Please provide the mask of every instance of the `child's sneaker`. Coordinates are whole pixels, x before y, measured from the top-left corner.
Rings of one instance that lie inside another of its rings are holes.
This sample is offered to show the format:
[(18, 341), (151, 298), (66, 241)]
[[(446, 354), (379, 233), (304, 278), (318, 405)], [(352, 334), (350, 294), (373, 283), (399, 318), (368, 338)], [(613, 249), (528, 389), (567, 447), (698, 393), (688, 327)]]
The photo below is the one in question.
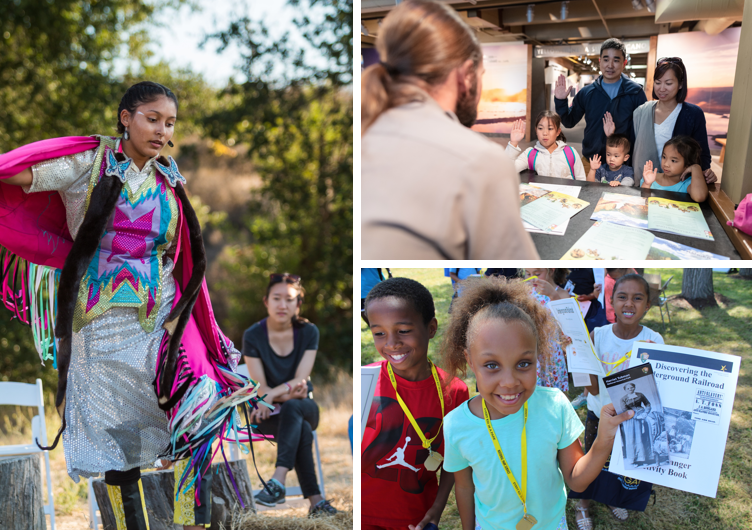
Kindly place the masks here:
[(265, 506), (272, 507), (276, 505), (285, 503), (285, 495), (286, 491), (284, 486), (280, 482), (273, 478), (271, 478), (266, 483), (266, 487), (254, 497), (256, 502)]
[(309, 510), (308, 518), (309, 517), (332, 516), (338, 513), (336, 509), (332, 506), (328, 500), (321, 500)]
[(585, 405), (587, 403), (587, 399), (583, 392), (582, 393), (574, 399), (571, 403), (574, 409), (578, 409)]

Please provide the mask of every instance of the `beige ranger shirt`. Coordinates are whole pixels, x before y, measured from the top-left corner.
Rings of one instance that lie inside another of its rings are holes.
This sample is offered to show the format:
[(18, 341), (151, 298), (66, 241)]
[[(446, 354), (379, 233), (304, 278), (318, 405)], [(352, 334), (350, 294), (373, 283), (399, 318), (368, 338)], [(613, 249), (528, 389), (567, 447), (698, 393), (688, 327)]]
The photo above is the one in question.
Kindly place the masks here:
[(454, 114), (446, 112), (426, 93), (424, 101), (407, 104), (384, 112), (362, 136), (361, 237), (362, 259), (539, 259), (538, 254), (530, 236), (523, 228), (519, 208), (519, 178), (512, 162), (502, 147), (460, 124)]

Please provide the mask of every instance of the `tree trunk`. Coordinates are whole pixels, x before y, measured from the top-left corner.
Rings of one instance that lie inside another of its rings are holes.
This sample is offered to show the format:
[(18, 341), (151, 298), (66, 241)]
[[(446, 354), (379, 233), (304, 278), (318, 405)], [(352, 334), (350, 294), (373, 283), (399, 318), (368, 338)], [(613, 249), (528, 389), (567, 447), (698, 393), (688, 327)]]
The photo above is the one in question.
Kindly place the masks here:
[(689, 300), (711, 299), (714, 300), (714, 294), (712, 272), (711, 268), (692, 269), (684, 269), (682, 288), (682, 296)]
[(740, 268), (739, 271), (739, 275), (746, 278), (752, 278), (752, 268)]
[[(174, 469), (151, 472), (142, 474), (142, 482), (149, 520), (150, 530), (174, 530), (183, 528), (173, 524), (174, 506)], [(212, 466), (211, 471), (213, 475), (212, 486), (212, 523), (211, 530), (220, 530), (219, 522), (227, 528), (231, 527), (232, 512), (234, 508), (241, 509), (233, 485), (223, 461)], [(252, 510), (255, 514), (255, 504), (252, 493), (252, 487), (245, 460), (229, 462), (233, 477), (240, 493), (246, 510)], [(116, 525), (106, 486), (102, 479), (97, 479), (92, 482), (101, 515), (101, 519), (104, 530), (116, 530)]]
[(40, 454), (33, 454), (24, 456), (0, 458), (0, 527), (4, 530), (46, 530), (46, 520), (43, 507), (44, 502), (41, 475)]

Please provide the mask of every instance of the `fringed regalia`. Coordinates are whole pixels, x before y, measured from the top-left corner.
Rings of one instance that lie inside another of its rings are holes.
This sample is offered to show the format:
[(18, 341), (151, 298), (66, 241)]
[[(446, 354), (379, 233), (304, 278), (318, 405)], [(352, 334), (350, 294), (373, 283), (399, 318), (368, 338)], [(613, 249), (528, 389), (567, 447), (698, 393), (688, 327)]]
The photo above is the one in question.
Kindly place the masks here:
[(63, 434), (68, 473), (75, 481), (111, 470), (151, 467), (158, 456), (188, 461), (179, 486), (199, 496), (201, 475), (223, 444), (212, 453), (212, 443), (218, 440), (239, 443), (252, 442), (239, 413), (265, 404), (257, 394), (258, 384), (234, 371), (241, 355), (217, 327), (204, 277), (206, 262), (199, 223), (182, 186), (185, 181), (172, 158), (150, 159), (140, 171), (122, 152), (119, 138), (95, 137), (60, 138), (33, 143), (0, 156), (0, 180), (32, 167), (35, 180), (29, 190), (0, 182), (0, 256), (3, 304), (20, 320), (32, 327), (35, 345), (42, 361), (52, 360), (59, 377), (55, 404), (63, 422), (52, 448)]

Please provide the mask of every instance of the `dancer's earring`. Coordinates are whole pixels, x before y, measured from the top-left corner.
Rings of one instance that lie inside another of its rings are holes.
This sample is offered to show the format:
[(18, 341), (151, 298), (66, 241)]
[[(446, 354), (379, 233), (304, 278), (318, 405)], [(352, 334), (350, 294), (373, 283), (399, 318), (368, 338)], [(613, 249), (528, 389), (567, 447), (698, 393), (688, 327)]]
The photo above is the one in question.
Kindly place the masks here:
[(130, 137), (128, 130), (126, 128), (125, 132), (124, 130), (123, 139), (127, 141), (128, 139), (129, 141)]
[(174, 145), (172, 141), (170, 141), (172, 140), (168, 141), (168, 146), (170, 147), (174, 147)]

